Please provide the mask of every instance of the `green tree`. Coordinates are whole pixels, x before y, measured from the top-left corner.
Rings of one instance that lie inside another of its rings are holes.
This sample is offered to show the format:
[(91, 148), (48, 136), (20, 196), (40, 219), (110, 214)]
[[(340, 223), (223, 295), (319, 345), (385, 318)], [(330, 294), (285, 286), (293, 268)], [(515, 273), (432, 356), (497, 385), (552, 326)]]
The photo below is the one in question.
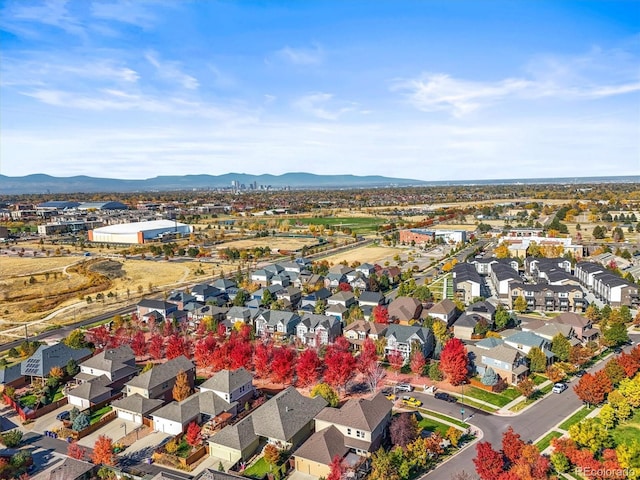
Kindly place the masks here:
[(505, 329), (508, 324), (510, 320), (511, 316), (508, 310), (501, 304), (499, 304), (496, 310), (495, 317), (495, 329), (500, 330)]
[(75, 419), (72, 424), (72, 429), (78, 432), (83, 430), (85, 429), (89, 426), (90, 422), (88, 415), (83, 412), (80, 412)]
[(236, 295), (233, 301), (233, 305), (236, 306), (244, 306), (246, 302), (247, 302), (249, 298), (248, 294), (245, 290), (241, 289), (236, 293)]
[(481, 382), (485, 385), (489, 386), (493, 386), (497, 384), (498, 383), (500, 379), (499, 377), (494, 370), (490, 367), (488, 367), (485, 371), (482, 377)]
[(437, 362), (432, 362), (429, 366), (428, 370), (428, 374), (429, 378), (435, 381), (440, 381), (443, 379), (443, 375), (439, 367), (439, 363)]
[(330, 407), (337, 407), (339, 404), (339, 397), (337, 392), (331, 386), (326, 383), (319, 383), (311, 390), (310, 395), (312, 397), (320, 396), (326, 400)]
[(564, 362), (568, 360), (571, 347), (571, 345), (567, 338), (563, 334), (559, 333), (553, 337), (552, 342), (551, 351), (559, 360)]
[(79, 371), (79, 368), (76, 361), (74, 359), (70, 359), (67, 363), (66, 368), (65, 366), (66, 374), (71, 377), (72, 377), (76, 375)]
[(74, 329), (63, 341), (66, 345), (72, 348), (77, 349), (83, 348), (87, 346), (87, 342), (85, 340), (85, 335), (83, 331), (79, 329)]
[(546, 356), (541, 349), (537, 347), (532, 347), (527, 356), (530, 363), (529, 367), (532, 372), (546, 372), (547, 360)]
[(567, 472), (569, 470), (570, 464), (569, 460), (567, 459), (566, 455), (561, 452), (556, 452), (551, 454), (550, 458), (551, 462), (556, 470), (561, 473)]
[(604, 337), (608, 345), (613, 346), (621, 345), (629, 340), (628, 332), (625, 325), (621, 322), (613, 322), (605, 328)]
[(600, 420), (605, 429), (609, 430), (615, 426), (616, 422), (616, 414), (613, 407), (607, 402), (601, 409), (599, 415)]
[(17, 447), (21, 441), (23, 436), (23, 432), (17, 429), (15, 429), (1, 434), (0, 438), (2, 442), (6, 447), (10, 448)]
[(528, 307), (527, 302), (523, 295), (520, 295), (514, 302), (514, 309), (519, 313), (525, 313)]

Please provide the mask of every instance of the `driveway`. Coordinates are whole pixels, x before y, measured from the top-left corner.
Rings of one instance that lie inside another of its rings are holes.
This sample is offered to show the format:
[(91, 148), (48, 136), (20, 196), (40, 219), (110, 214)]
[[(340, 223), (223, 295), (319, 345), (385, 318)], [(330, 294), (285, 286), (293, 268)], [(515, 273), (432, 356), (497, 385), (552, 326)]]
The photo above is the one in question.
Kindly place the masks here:
[(62, 425), (61, 421), (57, 420), (56, 417), (58, 414), (64, 411), (69, 411), (74, 407), (71, 405), (65, 405), (36, 419), (31, 426), (27, 425), (26, 424), (25, 429), (29, 429), (38, 433), (42, 433), (46, 430), (52, 431), (53, 430), (61, 427)]
[(93, 447), (98, 437), (104, 435), (112, 439), (115, 444), (120, 438), (125, 437), (125, 432), (131, 432), (140, 425), (133, 422), (117, 418), (114, 419), (105, 425), (89, 435), (79, 440), (78, 444), (85, 447)]

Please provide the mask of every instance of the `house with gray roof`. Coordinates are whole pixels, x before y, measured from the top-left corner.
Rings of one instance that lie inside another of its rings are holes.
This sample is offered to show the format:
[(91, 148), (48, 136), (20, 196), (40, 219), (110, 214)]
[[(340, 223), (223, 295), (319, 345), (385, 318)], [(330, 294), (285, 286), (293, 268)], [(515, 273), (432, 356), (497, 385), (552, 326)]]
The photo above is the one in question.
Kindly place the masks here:
[(154, 411), (151, 415), (153, 419), (153, 427), (155, 431), (175, 435), (185, 432), (188, 426), (192, 422), (201, 424), (225, 412), (232, 412), (235, 416), (237, 404), (236, 402), (230, 403), (226, 401), (211, 391), (201, 391), (179, 402), (173, 401)]
[(295, 466), (295, 470), (303, 474), (321, 478), (327, 478), (331, 471), (330, 465), (335, 457), (342, 459), (347, 455), (350, 449), (345, 443), (345, 438), (342, 432), (333, 425), (316, 432), (294, 452)]
[(255, 395), (255, 389), (253, 385), (253, 375), (242, 367), (235, 370), (224, 369), (216, 373), (199, 387), (201, 392), (211, 391), (226, 401), (232, 403), (237, 402), (241, 411), (246, 402), (252, 399)]
[(88, 381), (86, 381), (70, 390), (67, 395), (69, 404), (77, 406), (81, 410), (87, 409), (99, 403), (111, 399), (113, 390), (110, 384), (110, 380), (105, 376), (101, 376)]
[(179, 309), (177, 304), (160, 300), (150, 299), (142, 299), (137, 305), (137, 315), (139, 319), (144, 319), (153, 313), (159, 314), (164, 319), (168, 318), (173, 313)]
[(53, 367), (59, 367), (64, 369), (69, 361), (73, 360), (79, 363), (91, 356), (91, 350), (86, 348), (74, 349), (61, 342), (53, 345), (41, 345), (32, 356), (20, 363), (21, 375), (33, 377), (48, 377), (49, 373)]
[(209, 438), (209, 452), (210, 456), (226, 461), (235, 463), (239, 461), (247, 461), (254, 455), (260, 443), (260, 437), (255, 434), (252, 414), (233, 424), (225, 427)]
[(368, 338), (375, 342), (384, 335), (389, 325), (362, 320), (356, 320), (350, 324), (345, 328), (343, 336), (352, 344), (355, 350), (359, 350), (362, 346), (365, 340)]
[(464, 340), (472, 340), (476, 327), (480, 323), (484, 321), (489, 328), (493, 325), (493, 321), (487, 320), (484, 316), (471, 312), (465, 312), (459, 317), (458, 317), (453, 325), (453, 333), (454, 337)]
[(412, 345), (414, 342), (418, 344), (424, 356), (427, 357), (432, 353), (435, 343), (433, 332), (428, 328), (415, 325), (409, 325), (389, 324), (384, 336), (387, 340), (385, 348), (385, 356), (394, 351), (400, 352), (405, 360), (405, 364), (409, 360), (412, 349)]
[(213, 287), (218, 289), (224, 292), (227, 292), (230, 288), (234, 288), (238, 286), (237, 285), (235, 281), (225, 278), (222, 278), (215, 280), (212, 284)]
[(229, 310), (225, 316), (232, 326), (236, 323), (241, 322), (246, 324), (250, 324), (252, 319), (251, 309), (243, 306), (232, 306)]
[(504, 344), (516, 349), (526, 355), (535, 347), (540, 349), (545, 355), (547, 359), (547, 364), (552, 363), (554, 356), (550, 349), (551, 347), (551, 342), (544, 338), (532, 332), (521, 331), (503, 338)]
[(476, 358), (471, 359), (476, 371), (481, 377), (489, 366), (504, 380), (510, 384), (516, 385), (524, 378), (528, 375), (529, 369), (527, 365), (526, 356), (521, 352), (505, 344), (501, 344), (487, 350), (481, 349), (475, 350)]
[(327, 307), (325, 311), (325, 315), (333, 317), (337, 319), (344, 324), (345, 318), (349, 311), (346, 307), (340, 304), (334, 304)]
[(280, 338), (294, 335), (296, 330), (296, 326), (300, 323), (301, 319), (297, 313), (280, 310), (262, 310), (255, 318), (254, 322), (256, 334), (260, 336), (264, 335), (275, 336)]
[(368, 456), (380, 447), (383, 440), (386, 436), (387, 428), (390, 422), (393, 403), (380, 392), (370, 398), (349, 399), (341, 408), (326, 407), (315, 416), (315, 431), (320, 431), (331, 426), (336, 427), (344, 437), (344, 444), (357, 454), (364, 456)]
[(302, 307), (309, 305), (309, 306), (314, 307), (317, 302), (321, 300), (327, 300), (331, 296), (331, 292), (325, 288), (321, 288), (312, 292), (302, 297), (301, 306)]
[(367, 305), (374, 307), (380, 305), (384, 302), (384, 295), (380, 292), (366, 291), (362, 291), (358, 299), (358, 303), (361, 307)]
[(150, 418), (151, 413), (158, 409), (164, 404), (164, 400), (144, 397), (136, 393), (119, 399), (112, 402), (111, 404), (113, 408), (117, 413), (117, 417), (126, 420), (142, 425), (143, 421), (143, 418)]
[(437, 303), (436, 303), (426, 310), (426, 314), (431, 317), (436, 318), (445, 322), (448, 326), (452, 325), (460, 313), (455, 303), (448, 299), (444, 299)]
[(302, 293), (300, 289), (293, 286), (289, 286), (284, 289), (276, 293), (277, 300), (282, 300), (288, 308), (297, 308), (298, 304), (299, 304), (302, 297)]
[[(210, 469), (205, 469), (201, 474), (196, 477), (197, 480), (235, 480), (247, 478), (241, 476)], [(150, 480), (157, 480), (154, 476), (154, 478)]]
[(90, 382), (102, 376), (106, 377), (109, 381), (108, 384), (115, 388), (121, 387), (124, 383), (132, 378), (138, 373), (138, 369), (135, 363), (135, 355), (129, 345), (122, 345), (115, 348), (107, 348), (90, 358), (79, 364), (80, 371), (75, 378), (78, 383)]
[(0, 368), (0, 385), (5, 385), (17, 386), (20, 384), (24, 383), (24, 377), (21, 373), (21, 364), (19, 363), (14, 365), (3, 367), (5, 368)]
[(175, 384), (178, 373), (182, 371), (186, 373), (189, 384), (193, 389), (195, 378), (195, 366), (192, 361), (183, 356), (179, 356), (164, 363), (156, 365), (150, 370), (139, 375), (128, 381), (125, 385), (125, 391), (127, 396), (136, 394), (136, 393), (146, 398), (155, 398), (169, 400), (172, 398), (172, 390)]
[(334, 342), (337, 337), (341, 334), (341, 321), (332, 316), (312, 314), (304, 314), (301, 321), (296, 325), (296, 334), (302, 343), (313, 347), (317, 347), (321, 345), (326, 345)]
[(95, 477), (99, 466), (92, 463), (74, 459), (66, 456), (62, 461), (55, 462), (48, 468), (31, 478), (34, 480), (90, 480)]
[(341, 305), (347, 308), (347, 309), (352, 306), (356, 304), (356, 299), (354, 294), (350, 291), (339, 291), (327, 299), (327, 303), (330, 307), (330, 305)]

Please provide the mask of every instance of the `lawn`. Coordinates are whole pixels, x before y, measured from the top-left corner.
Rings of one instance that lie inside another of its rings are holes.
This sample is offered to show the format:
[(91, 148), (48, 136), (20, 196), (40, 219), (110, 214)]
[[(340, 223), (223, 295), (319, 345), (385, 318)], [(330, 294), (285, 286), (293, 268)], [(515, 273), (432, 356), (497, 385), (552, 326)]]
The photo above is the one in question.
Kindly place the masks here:
[(619, 445), (624, 444), (628, 445), (635, 441), (640, 442), (640, 410), (636, 410), (634, 416), (629, 420), (619, 425), (611, 431), (611, 436), (613, 437), (615, 445)]
[(538, 447), (541, 452), (545, 450), (550, 445), (553, 438), (558, 438), (564, 435), (560, 432), (556, 431), (551, 431), (546, 435), (539, 441), (536, 444), (537, 448)]
[(507, 397), (511, 402), (520, 396), (521, 396), (520, 392), (515, 388), (514, 387), (510, 387), (505, 390), (501, 392), (500, 391), (500, 395)]
[(537, 386), (543, 383), (548, 380), (547, 378), (541, 375), (533, 373), (529, 378), (534, 382), (534, 384)]
[(571, 426), (579, 422), (587, 416), (593, 409), (592, 407), (583, 407), (577, 411), (559, 425), (558, 428), (562, 430), (568, 431)]
[(449, 416), (430, 410), (422, 408), (418, 408), (418, 412), (419, 411), (430, 416), (438, 418), (449, 422), (459, 426), (463, 428), (469, 428), (469, 424), (461, 421)]
[(26, 407), (33, 408), (36, 403), (36, 396), (33, 394), (28, 394), (21, 397), (20, 396), (19, 403), (24, 407)]
[(508, 396), (487, 391), (481, 389), (476, 387), (465, 388), (464, 395), (470, 397), (487, 402), (498, 407), (502, 407), (506, 405), (513, 400)]
[(530, 398), (522, 401), (511, 407), (509, 411), (515, 412), (519, 411), (543, 397), (551, 391), (553, 387), (553, 384), (549, 384), (534, 392)]
[(348, 228), (358, 233), (367, 233), (377, 231), (378, 227), (383, 224), (388, 223), (388, 219), (373, 217), (317, 217), (313, 218), (305, 218), (295, 219), (295, 223), (306, 225), (322, 225), (329, 228), (340, 230), (343, 228)]
[[(498, 408), (494, 408), (478, 402), (472, 400), (465, 396), (464, 401), (464, 405), (470, 406), (484, 411), (493, 413), (494, 412), (498, 410)], [(459, 403), (463, 403), (460, 400)], [(459, 396), (458, 398), (461, 400)]]
[(424, 418), (419, 422), (419, 426), (424, 430), (432, 433), (437, 431), (442, 437), (446, 437), (446, 433), (450, 426), (436, 421), (430, 418)]
[(243, 476), (254, 477), (252, 478), (262, 479), (265, 475), (271, 471), (270, 465), (266, 461), (263, 456), (253, 464), (253, 465), (246, 469), (242, 472)]
[(92, 425), (98, 422), (102, 416), (111, 411), (113, 409), (112, 408), (109, 404), (108, 406), (104, 406), (97, 410), (91, 413), (90, 420), (90, 425)]

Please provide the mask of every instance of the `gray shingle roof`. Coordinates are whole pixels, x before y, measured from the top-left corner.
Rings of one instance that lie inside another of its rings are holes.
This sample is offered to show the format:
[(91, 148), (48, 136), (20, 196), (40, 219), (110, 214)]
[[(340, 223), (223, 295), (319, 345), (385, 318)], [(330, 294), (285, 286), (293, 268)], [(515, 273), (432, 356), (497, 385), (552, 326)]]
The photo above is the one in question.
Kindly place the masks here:
[(302, 395), (292, 386), (273, 397), (251, 414), (256, 434), (264, 437), (276, 439), (287, 442), (308, 423), (326, 406), (327, 402), (321, 397), (309, 398)]
[(335, 456), (344, 457), (349, 450), (349, 447), (345, 446), (344, 437), (340, 431), (335, 426), (330, 427), (314, 433), (308, 440), (295, 451), (294, 457), (302, 458), (325, 465), (329, 465)]
[(421, 327), (416, 325), (408, 326), (409, 325), (389, 324), (385, 336), (386, 337), (395, 336), (398, 342), (403, 343), (407, 342), (411, 336), (415, 334), (425, 342), (432, 336), (431, 330), (425, 327)]
[(7, 384), (17, 379), (22, 376), (21, 371), (21, 364), (20, 363), (0, 369), (0, 384)]
[(363, 398), (349, 400), (340, 408), (326, 407), (314, 418), (335, 424), (371, 432), (389, 415), (392, 409), (393, 403), (385, 397), (381, 392), (369, 399)]
[(56, 463), (53, 467), (42, 472), (37, 478), (43, 480), (75, 480), (79, 478), (85, 478), (88, 472), (94, 471), (97, 467), (91, 463), (70, 458), (66, 458), (60, 463)]
[(33, 355), (21, 363), (21, 374), (25, 375), (43, 377), (48, 375), (52, 367), (56, 366), (64, 368), (70, 359), (78, 361), (91, 355), (91, 351), (87, 348), (75, 349), (69, 347), (63, 343), (59, 343), (52, 345), (41, 345)]
[(148, 399), (138, 394), (134, 394), (117, 400), (111, 403), (113, 407), (130, 412), (146, 415), (160, 407), (164, 402), (159, 399)]
[(503, 339), (505, 342), (509, 342), (533, 347), (540, 347), (548, 341), (532, 332), (526, 332), (522, 331), (509, 336)]
[(194, 368), (193, 362), (184, 356), (181, 356), (155, 366), (150, 370), (131, 379), (126, 385), (149, 390), (176, 377), (179, 372), (182, 371), (186, 372)]
[(254, 425), (252, 415), (249, 415), (235, 424), (225, 427), (217, 433), (210, 439), (210, 443), (224, 446), (241, 451), (255, 441), (257, 436), (254, 430)]
[(123, 345), (116, 348), (110, 348), (103, 351), (84, 361), (81, 365), (89, 368), (93, 368), (105, 371), (108, 371), (112, 373), (123, 368), (126, 363), (135, 363), (135, 356), (130, 346), (128, 345)]
[(110, 395), (112, 390), (111, 388), (106, 386), (109, 382), (108, 377), (101, 376), (92, 381), (86, 382), (76, 387), (69, 392), (69, 395), (79, 398), (91, 401), (96, 398), (107, 393)]
[(242, 385), (251, 384), (254, 376), (242, 367), (236, 370), (229, 370), (225, 369), (216, 373), (199, 387), (219, 392), (231, 393)]

